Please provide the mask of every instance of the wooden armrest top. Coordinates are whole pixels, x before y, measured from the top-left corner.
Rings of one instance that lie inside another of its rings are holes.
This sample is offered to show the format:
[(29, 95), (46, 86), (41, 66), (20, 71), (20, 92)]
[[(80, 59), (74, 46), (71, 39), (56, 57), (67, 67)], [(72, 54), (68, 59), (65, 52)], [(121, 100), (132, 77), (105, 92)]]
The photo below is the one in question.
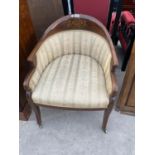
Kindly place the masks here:
[(24, 89), (27, 91), (31, 91), (30, 87), (29, 86), (29, 82), (31, 77), (33, 73), (33, 70), (31, 70), (27, 75), (23, 83)]
[(31, 91), (30, 86), (29, 88), (29, 83), (32, 76), (35, 71), (36, 67), (36, 60), (35, 56), (31, 51), (31, 53), (27, 59), (28, 63), (29, 61), (30, 63), (31, 68), (24, 80), (23, 85), (25, 90), (30, 91)]
[(115, 73), (111, 73), (112, 87), (112, 91), (111, 95), (112, 97), (116, 96), (116, 95), (118, 91), (118, 87)]

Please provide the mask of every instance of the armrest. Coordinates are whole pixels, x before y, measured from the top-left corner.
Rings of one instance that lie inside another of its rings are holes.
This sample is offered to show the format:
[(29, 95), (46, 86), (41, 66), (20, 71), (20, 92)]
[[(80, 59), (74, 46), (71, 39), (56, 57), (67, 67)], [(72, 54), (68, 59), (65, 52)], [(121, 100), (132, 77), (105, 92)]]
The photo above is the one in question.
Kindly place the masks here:
[(32, 76), (35, 71), (34, 56), (32, 60), (28, 59), (27, 59), (29, 62), (31, 66), (31, 68), (26, 77), (24, 80), (23, 85), (25, 90), (28, 91), (32, 91), (30, 87), (29, 88), (29, 83)]
[(110, 96), (112, 97), (116, 96), (116, 95), (118, 91), (118, 87), (115, 73), (113, 71), (111, 74), (112, 87), (112, 91)]
[(111, 97), (117, 96), (116, 95), (118, 91), (118, 87), (116, 78), (115, 71), (119, 64), (118, 59), (116, 53), (116, 51), (111, 38), (109, 34), (109, 33), (106, 28), (103, 27), (103, 30), (104, 28), (106, 38), (110, 46), (112, 56), (111, 67), (111, 76), (112, 90), (110, 96)]
[(26, 77), (23, 83), (24, 89), (28, 91), (31, 91), (32, 93), (32, 87), (31, 89), (29, 84), (31, 79), (31, 78), (35, 72), (37, 67), (36, 57), (36, 53), (40, 46), (42, 42), (42, 39), (40, 39), (40, 40), (30, 54), (27, 59), (28, 63), (29, 61), (30, 67), (31, 68)]
[(112, 72), (114, 72), (115, 68), (117, 68), (119, 64), (118, 59), (116, 53), (116, 51), (111, 38), (108, 31), (105, 29), (105, 32), (108, 43), (109, 43), (112, 55)]
[(95, 19), (93, 20), (102, 28), (104, 35), (103, 34), (104, 37), (107, 41), (109, 45), (111, 50), (112, 58), (113, 68), (111, 69), (113, 69), (118, 66), (119, 63), (118, 60), (116, 53), (115, 48), (112, 41), (111, 37), (108, 31), (104, 25), (103, 27), (103, 24), (97, 20)]

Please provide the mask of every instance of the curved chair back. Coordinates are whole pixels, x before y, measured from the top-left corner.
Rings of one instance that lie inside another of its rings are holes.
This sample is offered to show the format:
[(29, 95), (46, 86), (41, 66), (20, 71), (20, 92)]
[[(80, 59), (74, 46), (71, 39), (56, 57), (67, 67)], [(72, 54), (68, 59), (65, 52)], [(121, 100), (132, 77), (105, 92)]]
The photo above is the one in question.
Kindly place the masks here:
[[(108, 81), (108, 87), (109, 85), (108, 92), (110, 93), (112, 87), (109, 76), (110, 76), (110, 72), (113, 68), (114, 66), (118, 64), (118, 62), (112, 42), (110, 37), (106, 29), (99, 21), (92, 17), (84, 15), (79, 15), (77, 14), (73, 15), (66, 16), (58, 20), (49, 27), (40, 41), (32, 52), (28, 59), (31, 63), (32, 62), (36, 69), (34, 74), (30, 81), (29, 86), (32, 91), (35, 87), (37, 82), (45, 67), (53, 60), (60, 56), (62, 56), (66, 54), (82, 54), (87, 55), (95, 59), (102, 67), (105, 73), (105, 77)], [(91, 45), (94, 52), (91, 52)], [(107, 69), (110, 68), (112, 69)]]
[(118, 60), (116, 60), (116, 56), (115, 49), (112, 42), (111, 38), (107, 30), (103, 24), (101, 22), (94, 18), (90, 16), (79, 14), (72, 14), (74, 15), (69, 15), (61, 18), (56, 21), (48, 27), (40, 41), (38, 43), (34, 50), (32, 52), (28, 59), (29, 60), (31, 61), (31, 59), (36, 52), (44, 41), (45, 40), (50, 36), (54, 34), (62, 31), (71, 30), (85, 30), (90, 31), (102, 36), (108, 43), (109, 44), (112, 55), (113, 60), (113, 64), (114, 66), (118, 64)]

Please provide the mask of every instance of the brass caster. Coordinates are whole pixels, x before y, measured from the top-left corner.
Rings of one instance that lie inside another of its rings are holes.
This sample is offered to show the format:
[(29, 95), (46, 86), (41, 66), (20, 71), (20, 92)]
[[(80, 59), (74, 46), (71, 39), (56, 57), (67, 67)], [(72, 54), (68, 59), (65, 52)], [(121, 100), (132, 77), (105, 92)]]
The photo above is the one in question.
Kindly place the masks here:
[(39, 128), (42, 129), (43, 127), (42, 123), (40, 126), (39, 124)]
[(107, 129), (103, 129), (104, 133), (107, 134)]
[(44, 127), (43, 126), (42, 123), (37, 123), (40, 129)]

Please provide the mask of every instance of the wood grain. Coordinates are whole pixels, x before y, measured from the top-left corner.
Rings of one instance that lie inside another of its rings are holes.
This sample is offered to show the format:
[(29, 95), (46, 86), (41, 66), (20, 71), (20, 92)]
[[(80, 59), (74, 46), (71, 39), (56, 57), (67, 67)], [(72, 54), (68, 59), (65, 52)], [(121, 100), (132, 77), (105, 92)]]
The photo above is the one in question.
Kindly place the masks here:
[(19, 105), (20, 115), (20, 119), (25, 120), (27, 120), (30, 114), (30, 108), (27, 104), (26, 95), (25, 95), (26, 93), (23, 87), (23, 82), (26, 75), (29, 69), (27, 61), (27, 58), (31, 51), (35, 45), (37, 41), (35, 36), (35, 32), (33, 27), (27, 4), (27, 0), (20, 0), (19, 3), (19, 24), (20, 28), (19, 33)]
[(127, 68), (123, 83), (120, 93), (119, 98), (117, 104), (118, 108), (122, 111), (129, 112), (134, 112), (135, 110), (135, 44), (134, 44), (132, 49), (130, 58)]
[(27, 0), (30, 12), (30, 14), (32, 18), (33, 23), (37, 38), (40, 39), (40, 38), (49, 25), (55, 21), (63, 16), (64, 16), (64, 12), (62, 2), (62, 0)]

